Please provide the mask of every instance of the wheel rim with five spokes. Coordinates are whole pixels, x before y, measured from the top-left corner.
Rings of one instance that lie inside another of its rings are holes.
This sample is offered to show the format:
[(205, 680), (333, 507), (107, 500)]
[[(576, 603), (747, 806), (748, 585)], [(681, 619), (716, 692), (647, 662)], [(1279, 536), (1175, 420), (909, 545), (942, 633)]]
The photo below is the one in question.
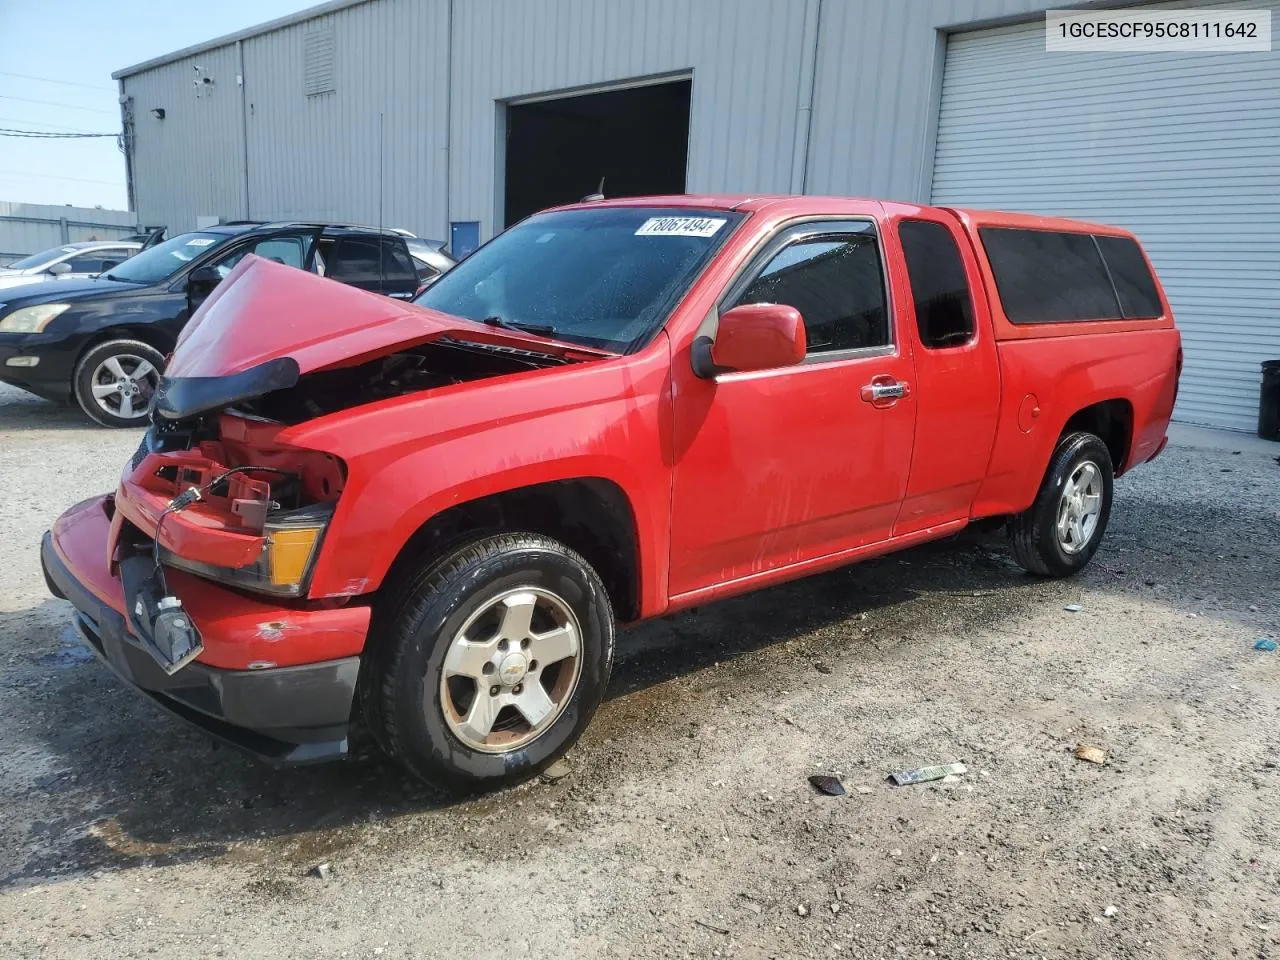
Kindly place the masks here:
[(1056, 525), (1057, 538), (1062, 549), (1069, 554), (1079, 553), (1089, 545), (1098, 526), (1102, 511), (1103, 481), (1101, 469), (1092, 461), (1085, 461), (1077, 466), (1064, 485), (1059, 504)]
[(582, 631), (575, 613), (564, 599), (545, 589), (522, 585), (492, 598), (471, 615), (453, 637), (443, 663), (440, 682), (440, 701), (444, 718), (452, 733), (468, 748), (485, 753), (502, 753), (523, 748), (551, 727), (571, 700), (582, 672)]
[(90, 391), (97, 406), (104, 412), (114, 417), (125, 419), (139, 419), (146, 416), (159, 379), (159, 372), (151, 362), (145, 358), (130, 353), (119, 353), (107, 357), (95, 368), (90, 380)]

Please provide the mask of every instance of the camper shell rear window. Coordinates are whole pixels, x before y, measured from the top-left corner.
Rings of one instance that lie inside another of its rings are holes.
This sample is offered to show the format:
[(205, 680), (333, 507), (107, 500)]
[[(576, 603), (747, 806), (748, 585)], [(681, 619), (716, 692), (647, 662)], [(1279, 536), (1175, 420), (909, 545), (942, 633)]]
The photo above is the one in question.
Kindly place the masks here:
[(1005, 315), (1013, 324), (1031, 324), (1149, 318), (1161, 317), (1163, 310), (1152, 274), (1136, 241), (1128, 237), (1020, 228), (980, 227), (979, 234), (989, 260)]

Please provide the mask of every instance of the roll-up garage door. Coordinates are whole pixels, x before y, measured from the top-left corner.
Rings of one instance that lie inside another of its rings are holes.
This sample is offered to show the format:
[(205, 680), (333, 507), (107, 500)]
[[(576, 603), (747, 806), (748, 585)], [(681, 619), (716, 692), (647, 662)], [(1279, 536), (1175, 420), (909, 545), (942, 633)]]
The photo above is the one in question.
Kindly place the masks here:
[[(1244, 430), (1256, 427), (1261, 361), (1280, 357), (1280, 46), (1268, 53), (1047, 53), (1043, 18), (1030, 23), (953, 34), (948, 38), (932, 187), (934, 204), (1017, 210), (1118, 224), (1137, 233), (1156, 266), (1183, 334), (1186, 360), (1176, 417), (1184, 421)], [(1268, 8), (1268, 3), (1231, 0), (1197, 7)], [(1174, 3), (1146, 5), (1143, 9), (1184, 8)]]

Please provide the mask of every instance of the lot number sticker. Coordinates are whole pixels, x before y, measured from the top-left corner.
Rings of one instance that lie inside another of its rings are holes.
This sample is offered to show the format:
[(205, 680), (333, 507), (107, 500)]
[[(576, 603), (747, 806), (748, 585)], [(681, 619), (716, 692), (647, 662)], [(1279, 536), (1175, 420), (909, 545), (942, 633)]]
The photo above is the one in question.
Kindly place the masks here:
[(638, 236), (666, 236), (711, 237), (725, 224), (726, 220), (721, 218), (693, 217), (656, 217), (649, 219), (634, 232)]

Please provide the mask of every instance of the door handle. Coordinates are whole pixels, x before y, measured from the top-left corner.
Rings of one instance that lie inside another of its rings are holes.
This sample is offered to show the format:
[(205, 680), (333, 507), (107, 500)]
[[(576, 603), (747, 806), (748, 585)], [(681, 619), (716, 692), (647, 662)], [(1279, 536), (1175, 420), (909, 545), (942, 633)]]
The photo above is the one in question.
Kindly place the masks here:
[(891, 405), (894, 401), (908, 397), (910, 393), (909, 384), (886, 376), (874, 378), (872, 382), (861, 387), (860, 396), (863, 401), (878, 406), (884, 406)]

